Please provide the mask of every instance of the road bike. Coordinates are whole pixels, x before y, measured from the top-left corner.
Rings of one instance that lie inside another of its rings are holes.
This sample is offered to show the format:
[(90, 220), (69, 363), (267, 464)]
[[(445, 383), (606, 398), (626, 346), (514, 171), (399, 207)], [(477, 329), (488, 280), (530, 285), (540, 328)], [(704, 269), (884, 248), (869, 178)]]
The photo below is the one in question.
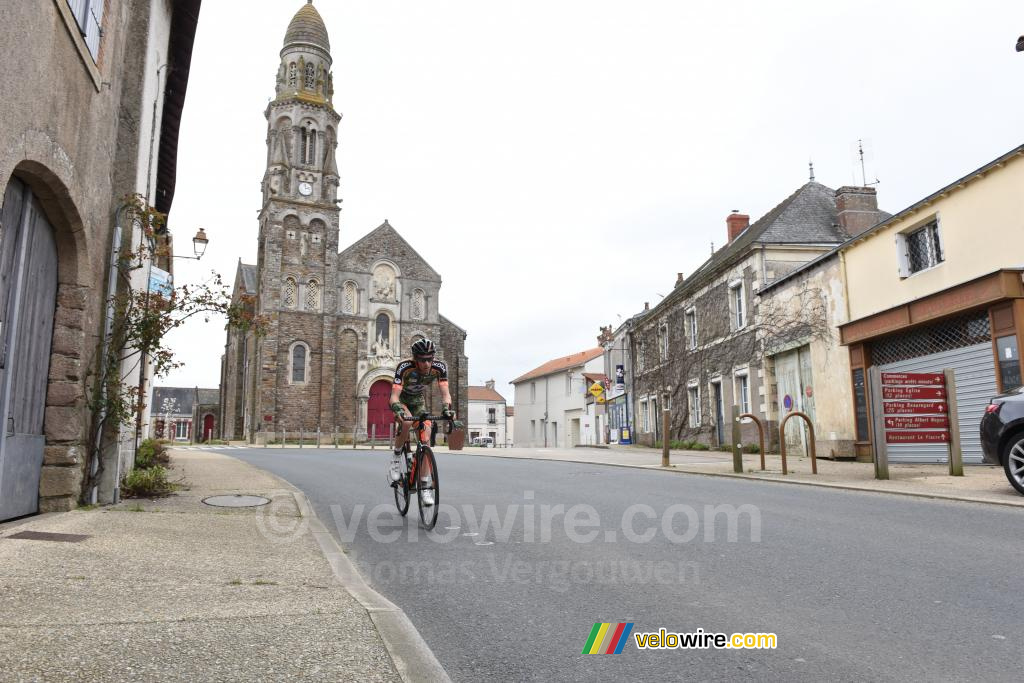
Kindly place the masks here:
[[(432, 450), (429, 445), (429, 429), (424, 423), (431, 421), (447, 421), (448, 425), (446, 432), (450, 434), (454, 428), (454, 418), (442, 416), (432, 416), (425, 413), (417, 418), (404, 418), (404, 421), (411, 423), (409, 440), (404, 444), (400, 461), (400, 480), (391, 483), (394, 493), (395, 503), (401, 515), (405, 516), (408, 511), (411, 493), (416, 492), (421, 522), (427, 530), (433, 529), (437, 521), (439, 502), (439, 482), (436, 461)], [(409, 447), (415, 433), (418, 442), (414, 451)]]

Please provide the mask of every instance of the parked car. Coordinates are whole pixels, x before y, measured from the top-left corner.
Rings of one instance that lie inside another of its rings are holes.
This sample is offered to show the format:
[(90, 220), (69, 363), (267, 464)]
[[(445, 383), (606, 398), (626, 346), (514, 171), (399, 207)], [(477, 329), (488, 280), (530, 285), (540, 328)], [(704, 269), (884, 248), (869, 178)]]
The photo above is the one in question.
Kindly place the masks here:
[(494, 447), (493, 438), (489, 437), (476, 437), (472, 439), (471, 445), (479, 447)]
[(983, 460), (988, 463), (1002, 466), (1010, 483), (1019, 493), (1024, 494), (1024, 387), (993, 398), (987, 407), (980, 424)]

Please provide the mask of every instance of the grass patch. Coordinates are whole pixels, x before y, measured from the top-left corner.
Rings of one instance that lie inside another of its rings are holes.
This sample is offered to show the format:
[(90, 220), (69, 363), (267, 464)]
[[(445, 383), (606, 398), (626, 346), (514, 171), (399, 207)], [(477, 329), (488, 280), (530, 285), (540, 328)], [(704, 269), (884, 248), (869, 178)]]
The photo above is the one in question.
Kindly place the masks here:
[(179, 488), (179, 485), (168, 480), (167, 471), (163, 466), (156, 465), (146, 469), (135, 469), (125, 475), (121, 484), (121, 491), (123, 496), (129, 498), (149, 498), (169, 495)]
[(273, 581), (269, 581), (260, 579), (258, 579), (253, 582), (253, 585), (260, 586), (275, 586), (279, 584)]
[(239, 578), (235, 578), (228, 581), (226, 585), (238, 586), (243, 584), (242, 580)]

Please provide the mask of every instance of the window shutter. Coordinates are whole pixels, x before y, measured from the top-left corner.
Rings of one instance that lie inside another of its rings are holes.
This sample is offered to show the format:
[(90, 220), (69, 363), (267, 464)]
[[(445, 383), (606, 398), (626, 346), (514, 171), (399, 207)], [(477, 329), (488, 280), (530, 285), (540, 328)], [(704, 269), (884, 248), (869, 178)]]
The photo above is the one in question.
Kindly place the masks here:
[(910, 263), (906, 236), (902, 234), (897, 234), (895, 238), (897, 254), (898, 258), (899, 274), (901, 278), (909, 277), (911, 273), (910, 268)]
[(99, 44), (102, 33), (101, 32), (104, 4), (103, 0), (88, 0), (88, 14), (86, 17), (86, 24), (85, 41), (94, 59), (98, 60)]

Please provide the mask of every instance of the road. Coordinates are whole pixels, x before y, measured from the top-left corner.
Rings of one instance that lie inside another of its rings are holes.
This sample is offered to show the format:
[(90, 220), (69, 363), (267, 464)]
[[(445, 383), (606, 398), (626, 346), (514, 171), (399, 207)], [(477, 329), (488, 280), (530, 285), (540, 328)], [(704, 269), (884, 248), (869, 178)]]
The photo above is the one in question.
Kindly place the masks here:
[[(408, 518), (397, 518), (385, 476), (386, 452), (307, 449), (234, 449), (223, 452), (275, 473), (303, 490), (368, 582), (405, 611), (454, 680), (825, 680), (1019, 680), (1018, 636), (1024, 599), (1015, 580), (1024, 563), (1019, 511), (1000, 507), (582, 464), (438, 453), (442, 513), (434, 533), (419, 528), (414, 498)], [(618, 656), (580, 654), (595, 622), (634, 622), (633, 633), (668, 632), (775, 633), (779, 642), (775, 650), (639, 650), (633, 637)]]

